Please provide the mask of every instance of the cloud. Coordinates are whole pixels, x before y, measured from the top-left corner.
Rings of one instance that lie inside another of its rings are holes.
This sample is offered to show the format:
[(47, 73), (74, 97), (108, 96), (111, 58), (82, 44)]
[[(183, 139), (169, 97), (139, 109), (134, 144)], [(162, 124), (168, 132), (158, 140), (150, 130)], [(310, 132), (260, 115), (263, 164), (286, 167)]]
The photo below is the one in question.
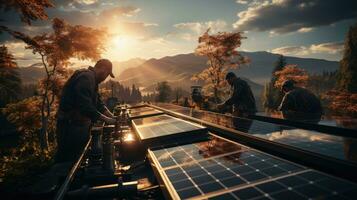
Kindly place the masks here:
[(236, 2), (239, 4), (248, 4), (248, 0), (237, 0)]
[(199, 22), (191, 22), (175, 24), (174, 27), (179, 29), (188, 30), (198, 34), (203, 34), (201, 33), (205, 32), (209, 27), (213, 33), (214, 32), (222, 31), (227, 27), (227, 23), (225, 21), (221, 20), (215, 20), (217, 21)]
[(27, 49), (25, 49), (26, 44), (22, 42), (18, 41), (7, 41), (9, 42), (5, 42), (4, 44), (8, 49), (10, 53), (14, 56), (15, 60), (18, 64), (18, 66), (22, 67), (27, 66), (33, 63), (34, 62), (38, 62), (40, 58), (37, 55), (33, 54), (31, 50)]
[(350, 19), (357, 17), (357, 1), (349, 0), (342, 0), (338, 1), (334, 0), (302, 0), (298, 1), (294, 0), (273, 0), (271, 1), (266, 1), (249, 5), (249, 6), (246, 10), (239, 13), (238, 14), (239, 19), (233, 25), (233, 27), (242, 31), (252, 30), (255, 31), (271, 31), (280, 34), (297, 31), (302, 32), (307, 32), (312, 30), (312, 28), (327, 25), (331, 25), (340, 21)]
[(134, 7), (130, 6), (127, 6), (123, 7), (119, 6), (117, 7), (111, 8), (103, 10), (99, 15), (99, 18), (114, 18), (122, 16), (125, 16), (130, 17), (136, 14), (142, 10), (139, 8)]
[(273, 53), (285, 55), (307, 55), (309, 52), (307, 47), (303, 46), (286, 46), (282, 47), (276, 48), (271, 51)]
[(330, 43), (314, 44), (310, 46), (310, 50), (313, 52), (320, 53), (327, 53), (332, 54), (341, 53), (343, 51), (344, 43), (342, 42), (332, 42)]
[(180, 23), (172, 25), (177, 29), (175, 31), (168, 33), (168, 36), (173, 36), (178, 37), (182, 39), (190, 41), (195, 40), (209, 28), (210, 28), (211, 33), (215, 33), (219, 32), (226, 31), (228, 27), (226, 22), (222, 20), (214, 20), (216, 21), (198, 22), (192, 22)]
[(285, 55), (293, 55), (302, 56), (312, 54), (324, 53), (327, 54), (341, 54), (343, 50), (343, 42), (328, 42), (330, 43), (313, 44), (309, 46), (287, 46), (276, 48), (270, 51), (273, 53)]

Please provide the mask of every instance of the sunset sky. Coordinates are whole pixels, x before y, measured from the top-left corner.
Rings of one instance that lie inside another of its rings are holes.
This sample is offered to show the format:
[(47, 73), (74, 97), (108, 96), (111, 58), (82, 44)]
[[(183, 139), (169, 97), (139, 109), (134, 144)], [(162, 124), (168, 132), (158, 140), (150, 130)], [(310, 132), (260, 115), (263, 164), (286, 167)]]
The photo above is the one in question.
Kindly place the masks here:
[[(107, 43), (107, 52), (102, 56), (116, 61), (120, 61), (138, 57), (148, 59), (193, 52), (196, 45), (198, 36), (210, 27), (212, 32), (237, 30), (244, 31), (247, 38), (243, 42), (241, 50), (246, 51), (267, 51), (287, 55), (302, 57), (320, 58), (330, 60), (340, 60), (343, 41), (349, 26), (356, 22), (357, 12), (357, 1), (349, 0), (313, 0), (309, 1), (287, 0), (276, 0), (270, 1), (250, 0), (116, 0), (54, 0), (56, 7), (51, 9), (47, 9), (50, 18), (56, 17), (63, 18), (72, 24), (81, 24), (96, 27), (107, 27), (110, 34), (110, 39)], [(51, 29), (49, 21), (34, 22), (32, 26), (26, 26), (20, 22), (18, 14), (10, 11), (0, 13), (1, 23), (31, 35), (45, 32)], [(2, 44), (6, 44), (17, 59), (19, 66), (27, 66), (36, 62), (30, 50), (25, 51), (22, 43), (14, 40), (5, 34), (1, 34), (0, 39)]]

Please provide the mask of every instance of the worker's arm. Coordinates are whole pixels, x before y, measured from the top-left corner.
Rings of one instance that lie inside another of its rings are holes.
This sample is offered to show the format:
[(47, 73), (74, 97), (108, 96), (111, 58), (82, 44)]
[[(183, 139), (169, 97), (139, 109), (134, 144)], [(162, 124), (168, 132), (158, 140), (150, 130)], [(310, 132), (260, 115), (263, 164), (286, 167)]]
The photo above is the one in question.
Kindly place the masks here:
[(115, 119), (110, 118), (100, 113), (95, 106), (92, 99), (94, 88), (93, 90), (94, 84), (89, 78), (85, 76), (80, 76), (82, 77), (79, 77), (74, 89), (77, 95), (76, 94), (77, 98), (76, 101), (78, 102), (79, 110), (82, 114), (88, 117), (94, 122), (100, 119), (101, 120), (107, 122), (105, 123), (113, 124), (115, 123)]
[(98, 93), (97, 98), (97, 108), (99, 111), (99, 112), (108, 117), (113, 118), (114, 118), (114, 117), (113, 113), (109, 110), (103, 102), (100, 95)]
[(293, 109), (294, 105), (294, 99), (290, 96), (292, 95), (287, 94), (285, 95), (284, 96), (280, 105), (278, 108), (279, 111), (288, 111)]
[(237, 83), (234, 84), (233, 93), (229, 99), (224, 102), (225, 107), (226, 106), (230, 106), (234, 104), (235, 101), (236, 103), (238, 99), (242, 92), (243, 88), (243, 86), (241, 84)]

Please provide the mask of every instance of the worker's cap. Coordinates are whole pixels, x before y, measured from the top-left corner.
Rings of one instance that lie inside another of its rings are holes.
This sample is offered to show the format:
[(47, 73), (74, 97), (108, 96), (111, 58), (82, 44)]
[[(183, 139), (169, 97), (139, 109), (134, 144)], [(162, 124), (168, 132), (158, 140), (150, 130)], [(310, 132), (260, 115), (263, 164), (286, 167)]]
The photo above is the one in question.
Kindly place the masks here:
[(227, 80), (233, 77), (237, 77), (236, 76), (233, 72), (228, 72), (226, 75), (225, 79)]
[(285, 80), (282, 85), (281, 87), (282, 91), (284, 88), (293, 88), (294, 87), (295, 81), (291, 80)]
[(107, 59), (100, 59), (100, 61), (99, 59), (95, 65), (95, 67), (103, 68), (107, 70), (108, 71), (110, 76), (113, 78), (115, 78), (115, 76), (113, 74), (112, 69), (113, 67), (111, 61), (110, 61)]

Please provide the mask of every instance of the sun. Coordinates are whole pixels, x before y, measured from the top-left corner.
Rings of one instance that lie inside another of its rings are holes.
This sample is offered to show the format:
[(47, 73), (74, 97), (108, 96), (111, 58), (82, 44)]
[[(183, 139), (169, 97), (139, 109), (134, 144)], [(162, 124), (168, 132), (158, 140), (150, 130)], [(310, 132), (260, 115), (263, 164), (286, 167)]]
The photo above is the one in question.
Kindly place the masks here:
[(131, 43), (133, 42), (133, 39), (129, 37), (125, 36), (114, 36), (112, 40), (112, 44), (116, 50), (121, 50), (129, 48)]

